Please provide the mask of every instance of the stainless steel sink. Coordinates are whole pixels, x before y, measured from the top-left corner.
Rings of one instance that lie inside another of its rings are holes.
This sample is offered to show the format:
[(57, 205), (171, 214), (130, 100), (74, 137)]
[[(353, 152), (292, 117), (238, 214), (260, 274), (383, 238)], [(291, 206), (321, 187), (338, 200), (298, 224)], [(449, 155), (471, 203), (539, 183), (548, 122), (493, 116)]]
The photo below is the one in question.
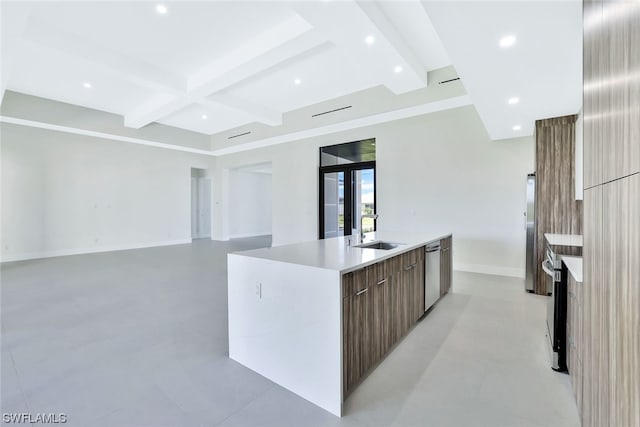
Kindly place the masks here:
[(369, 249), (388, 250), (396, 248), (402, 244), (396, 243), (380, 241), (376, 241), (378, 242), (373, 242), (357, 245), (354, 247)]

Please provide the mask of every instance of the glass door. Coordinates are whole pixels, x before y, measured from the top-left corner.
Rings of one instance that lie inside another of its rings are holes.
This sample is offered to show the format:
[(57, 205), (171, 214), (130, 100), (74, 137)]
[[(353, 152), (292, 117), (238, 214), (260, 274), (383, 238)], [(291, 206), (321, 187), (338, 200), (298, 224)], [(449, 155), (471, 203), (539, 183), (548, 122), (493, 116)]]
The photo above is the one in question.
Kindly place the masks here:
[(375, 212), (375, 162), (366, 162), (357, 164), (341, 165), (320, 168), (320, 225), (319, 235), (321, 239), (362, 233), (360, 229), (361, 223), (365, 232), (375, 231), (376, 221), (372, 216)]
[[(375, 219), (373, 216), (375, 213), (375, 168), (369, 168), (353, 171), (353, 205), (354, 213), (352, 217), (355, 219), (353, 226), (354, 233), (365, 233), (375, 231)], [(360, 228), (362, 224), (362, 231)]]
[(322, 196), (323, 196), (322, 207), (324, 215), (324, 233), (323, 238), (336, 237), (345, 235), (345, 218), (344, 181), (345, 171), (338, 172), (325, 172), (322, 177), (324, 189)]

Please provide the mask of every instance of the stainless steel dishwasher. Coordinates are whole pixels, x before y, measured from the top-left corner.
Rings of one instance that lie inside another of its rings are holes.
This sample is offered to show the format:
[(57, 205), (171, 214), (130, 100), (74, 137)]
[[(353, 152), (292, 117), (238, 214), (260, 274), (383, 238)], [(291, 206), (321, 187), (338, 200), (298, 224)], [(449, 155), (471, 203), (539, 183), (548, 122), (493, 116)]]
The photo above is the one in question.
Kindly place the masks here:
[(425, 261), (425, 312), (440, 298), (440, 265), (441, 247), (439, 242), (436, 244), (428, 245), (426, 248)]

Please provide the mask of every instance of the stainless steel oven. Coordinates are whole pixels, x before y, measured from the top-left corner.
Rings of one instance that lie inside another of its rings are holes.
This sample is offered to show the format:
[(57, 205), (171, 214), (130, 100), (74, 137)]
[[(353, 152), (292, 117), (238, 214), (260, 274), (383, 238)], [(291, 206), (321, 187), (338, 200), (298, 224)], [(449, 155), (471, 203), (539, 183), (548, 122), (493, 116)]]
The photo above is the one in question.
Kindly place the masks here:
[(566, 330), (567, 298), (566, 269), (562, 269), (562, 261), (561, 256), (557, 254), (549, 247), (547, 247), (546, 254), (542, 267), (547, 277), (547, 290), (550, 296), (547, 306), (547, 329), (550, 347), (552, 352), (552, 369), (562, 372), (567, 372), (566, 359)]

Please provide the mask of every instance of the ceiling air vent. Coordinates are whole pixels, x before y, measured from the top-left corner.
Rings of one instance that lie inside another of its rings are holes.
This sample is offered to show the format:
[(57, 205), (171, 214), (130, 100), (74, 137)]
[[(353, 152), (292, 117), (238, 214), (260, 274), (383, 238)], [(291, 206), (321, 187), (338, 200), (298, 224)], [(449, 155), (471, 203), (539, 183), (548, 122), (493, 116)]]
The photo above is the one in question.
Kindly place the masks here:
[(250, 134), (251, 134), (250, 130), (249, 132), (246, 132), (231, 136), (228, 137), (228, 139), (231, 139), (243, 136)]
[(352, 105), (348, 105), (350, 106), (347, 106), (331, 110), (315, 114), (314, 114), (310, 117), (315, 117), (332, 113), (347, 109), (352, 108)]
[(458, 77), (455, 78), (442, 81), (441, 81), (437, 84), (444, 84), (459, 80), (461, 79)]

